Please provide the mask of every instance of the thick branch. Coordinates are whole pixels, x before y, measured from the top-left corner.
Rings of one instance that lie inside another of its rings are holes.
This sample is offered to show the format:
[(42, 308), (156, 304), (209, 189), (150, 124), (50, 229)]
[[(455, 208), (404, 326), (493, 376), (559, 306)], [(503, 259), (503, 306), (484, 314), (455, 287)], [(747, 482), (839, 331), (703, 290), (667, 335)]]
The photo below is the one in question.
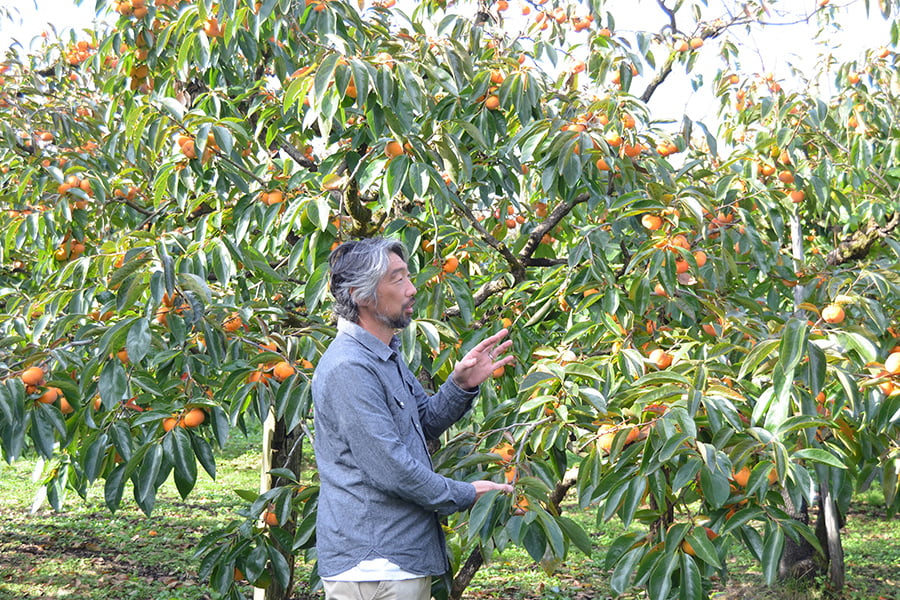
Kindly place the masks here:
[(672, 68), (677, 57), (677, 52), (670, 52), (665, 63), (656, 73), (654, 77), (650, 82), (641, 95), (640, 98), (644, 103), (647, 103), (658, 88), (672, 72)]
[(657, 3), (662, 11), (669, 17), (669, 26), (673, 32), (677, 31), (677, 26), (676, 24), (674, 11), (668, 8), (662, 0), (657, 0)]
[(824, 519), (826, 532), (825, 546), (827, 550), (829, 562), (829, 579), (831, 591), (839, 595), (844, 585), (845, 567), (844, 554), (840, 532), (841, 525), (837, 507), (828, 483), (823, 481), (820, 485), (820, 507), (823, 514), (819, 517)]
[[(894, 186), (889, 183), (875, 167), (874, 163), (870, 162), (865, 165), (865, 169), (874, 184), (885, 194), (892, 194), (894, 190)], [(850, 156), (850, 149), (843, 144), (827, 131), (823, 129), (819, 131), (821, 135), (844, 155)]]
[[(460, 569), (453, 579), (450, 595), (451, 600), (458, 600), (466, 589), (477, 572), (484, 565), (484, 558), (480, 547), (476, 547), (469, 555), (465, 563)], [(561, 514), (560, 506), (568, 492), (576, 483), (576, 477), (568, 477), (562, 481), (558, 482), (555, 489), (550, 495), (548, 500), (551, 510), (555, 510), (555, 514)]]
[[(478, 306), (490, 297), (524, 281), (526, 276), (525, 269), (531, 266), (553, 266), (566, 263), (566, 259), (535, 259), (531, 258), (542, 237), (554, 227), (579, 204), (586, 202), (591, 196), (584, 192), (570, 202), (562, 202), (554, 208), (544, 221), (532, 230), (526, 243), (518, 256), (512, 254), (508, 246), (495, 238), (485, 229), (468, 207), (461, 203), (455, 209), (465, 215), (472, 225), (480, 234), (483, 240), (500, 253), (510, 266), (512, 278), (504, 277), (491, 280), (482, 285), (473, 295), (474, 305)], [(459, 306), (455, 306), (448, 309), (445, 314), (449, 317), (454, 317), (460, 314)]]
[(537, 267), (551, 267), (555, 266), (564, 265), (568, 263), (568, 258), (533, 258), (528, 260), (528, 266)]
[(527, 241), (519, 254), (518, 260), (527, 266), (536, 266), (533, 262), (531, 257), (541, 242), (544, 235), (548, 233), (568, 214), (579, 204), (586, 202), (590, 199), (590, 195), (586, 193), (579, 194), (571, 203), (563, 202), (556, 206), (544, 220), (532, 230)]
[(517, 258), (502, 241), (498, 240), (485, 229), (475, 215), (465, 204), (460, 201), (454, 207), (455, 211), (463, 215), (480, 235), (483, 241), (500, 253), (509, 265), (514, 277), (519, 273), (524, 278), (524, 268)]
[(561, 505), (569, 491), (578, 482), (575, 476), (571, 477), (567, 477), (557, 483), (555, 488), (548, 498), (548, 502), (554, 510), (554, 514), (558, 515), (562, 513)]
[(279, 143), (279, 148), (285, 152), (289, 156), (298, 164), (312, 172), (317, 172), (317, 167), (316, 163), (309, 159), (297, 148), (286, 142)]
[[(665, 62), (639, 97), (646, 104), (658, 88), (670, 75), (679, 53), (675, 51), (671, 51)], [(707, 23), (701, 26), (700, 31), (697, 37), (704, 40), (716, 37), (730, 27), (748, 22), (749, 18), (746, 16), (734, 17), (729, 22), (719, 19), (715, 20), (713, 24)], [(660, 7), (668, 16), (670, 20), (666, 27), (671, 28), (673, 35), (677, 30), (674, 15), (661, 0), (656, 0)]]
[(884, 226), (880, 226), (874, 220), (870, 220), (860, 229), (838, 244), (826, 257), (826, 264), (834, 266), (850, 261), (863, 259), (867, 256), (875, 242), (889, 236), (900, 224), (900, 210), (889, 216)]
[(476, 547), (470, 554), (465, 563), (453, 579), (450, 595), (451, 600), (459, 600), (476, 573), (484, 563), (484, 559), (480, 547)]

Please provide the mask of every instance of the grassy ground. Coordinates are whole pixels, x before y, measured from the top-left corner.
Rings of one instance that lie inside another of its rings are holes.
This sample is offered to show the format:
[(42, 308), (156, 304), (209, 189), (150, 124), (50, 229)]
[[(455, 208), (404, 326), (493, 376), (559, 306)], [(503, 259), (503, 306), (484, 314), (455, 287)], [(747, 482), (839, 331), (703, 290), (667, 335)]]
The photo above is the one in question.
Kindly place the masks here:
[[(86, 503), (74, 496), (60, 515), (44, 507), (31, 515), (29, 510), (35, 487), (30, 478), (34, 463), (23, 461), (10, 466), (0, 463), (0, 600), (203, 600), (211, 598), (204, 583), (196, 578), (197, 561), (192, 557), (196, 543), (205, 533), (233, 517), (239, 502), (233, 489), (253, 489), (258, 485), (259, 443), (236, 436), (218, 460), (219, 479), (214, 482), (204, 475), (187, 502), (181, 501), (173, 485), (164, 486), (152, 517), (146, 518), (131, 502), (113, 516), (103, 506), (101, 488), (97, 488)], [(576, 552), (551, 576), (536, 568), (523, 550), (512, 547), (480, 570), (465, 597), (482, 600), (528, 600), (537, 599), (576, 600), (608, 598), (611, 594), (607, 584), (609, 573), (602, 569), (603, 549), (619, 533), (615, 524), (597, 532), (590, 514), (573, 511), (568, 516), (582, 520), (596, 542), (593, 559)], [(900, 517), (888, 521), (875, 496), (862, 496), (848, 519), (843, 538), (847, 565), (847, 600), (900, 599)], [(770, 589), (764, 586), (759, 568), (745, 555), (738, 555), (730, 564), (731, 579), (714, 593), (717, 600), (813, 600), (819, 597), (808, 590)], [(311, 597), (301, 589), (300, 596)]]

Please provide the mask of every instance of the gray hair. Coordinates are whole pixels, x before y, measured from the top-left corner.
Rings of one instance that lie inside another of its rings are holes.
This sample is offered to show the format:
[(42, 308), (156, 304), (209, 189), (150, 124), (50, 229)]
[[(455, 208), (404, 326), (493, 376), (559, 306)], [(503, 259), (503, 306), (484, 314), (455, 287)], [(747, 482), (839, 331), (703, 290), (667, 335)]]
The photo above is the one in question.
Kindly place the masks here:
[(356, 241), (348, 241), (335, 248), (330, 255), (329, 260), (331, 274), (330, 289), (335, 301), (333, 308), (335, 315), (357, 323), (359, 316), (358, 306), (360, 301), (377, 301), (376, 287), (387, 271), (391, 253), (396, 254), (406, 261), (407, 257), (405, 248), (399, 240), (385, 238), (367, 238)]

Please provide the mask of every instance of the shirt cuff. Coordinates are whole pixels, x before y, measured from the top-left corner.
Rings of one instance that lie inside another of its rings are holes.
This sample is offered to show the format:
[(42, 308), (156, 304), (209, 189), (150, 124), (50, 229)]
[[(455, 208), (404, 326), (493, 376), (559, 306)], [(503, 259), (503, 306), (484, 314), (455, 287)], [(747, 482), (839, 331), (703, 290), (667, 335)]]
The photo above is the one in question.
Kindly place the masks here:
[(472, 398), (478, 395), (480, 390), (480, 386), (476, 386), (475, 388), (469, 389), (464, 388), (459, 385), (456, 381), (453, 373), (452, 372), (448, 380), (449, 380), (456, 389)]

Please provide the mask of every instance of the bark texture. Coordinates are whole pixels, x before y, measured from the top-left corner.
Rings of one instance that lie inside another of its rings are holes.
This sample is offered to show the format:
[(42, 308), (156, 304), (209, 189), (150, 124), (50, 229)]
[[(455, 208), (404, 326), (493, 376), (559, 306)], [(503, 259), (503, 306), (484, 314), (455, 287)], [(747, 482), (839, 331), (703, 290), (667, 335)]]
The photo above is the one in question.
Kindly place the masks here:
[(826, 263), (831, 266), (835, 266), (848, 262), (864, 259), (869, 253), (875, 243), (887, 237), (900, 226), (900, 211), (887, 216), (884, 225), (880, 225), (874, 220), (870, 220), (858, 230), (839, 243), (837, 247), (826, 255)]
[[(271, 453), (266, 452), (264, 447), (264, 456), (268, 453), (270, 468), (285, 468), (296, 474), (300, 473), (302, 469), (302, 451), (304, 433), (299, 426), (292, 431), (287, 431), (283, 420), (275, 420), (271, 432)], [(286, 587), (282, 588), (274, 578), (270, 586), (264, 590), (264, 600), (289, 600), (295, 584), (294, 578), (295, 556), (290, 548), (278, 548), (288, 565), (290, 576)], [(296, 521), (292, 520), (280, 526), (293, 538), (297, 525)], [(269, 489), (288, 483), (276, 477), (273, 481), (269, 476)]]
[[(784, 550), (779, 565), (779, 579), (783, 581), (792, 579), (799, 580), (812, 579), (819, 571), (815, 549), (805, 538), (795, 541), (789, 536), (785, 536)], [(785, 509), (792, 518), (806, 525), (810, 524), (809, 508), (805, 501), (801, 502), (800, 506), (796, 506), (787, 494), (783, 493), (785, 504)]]

